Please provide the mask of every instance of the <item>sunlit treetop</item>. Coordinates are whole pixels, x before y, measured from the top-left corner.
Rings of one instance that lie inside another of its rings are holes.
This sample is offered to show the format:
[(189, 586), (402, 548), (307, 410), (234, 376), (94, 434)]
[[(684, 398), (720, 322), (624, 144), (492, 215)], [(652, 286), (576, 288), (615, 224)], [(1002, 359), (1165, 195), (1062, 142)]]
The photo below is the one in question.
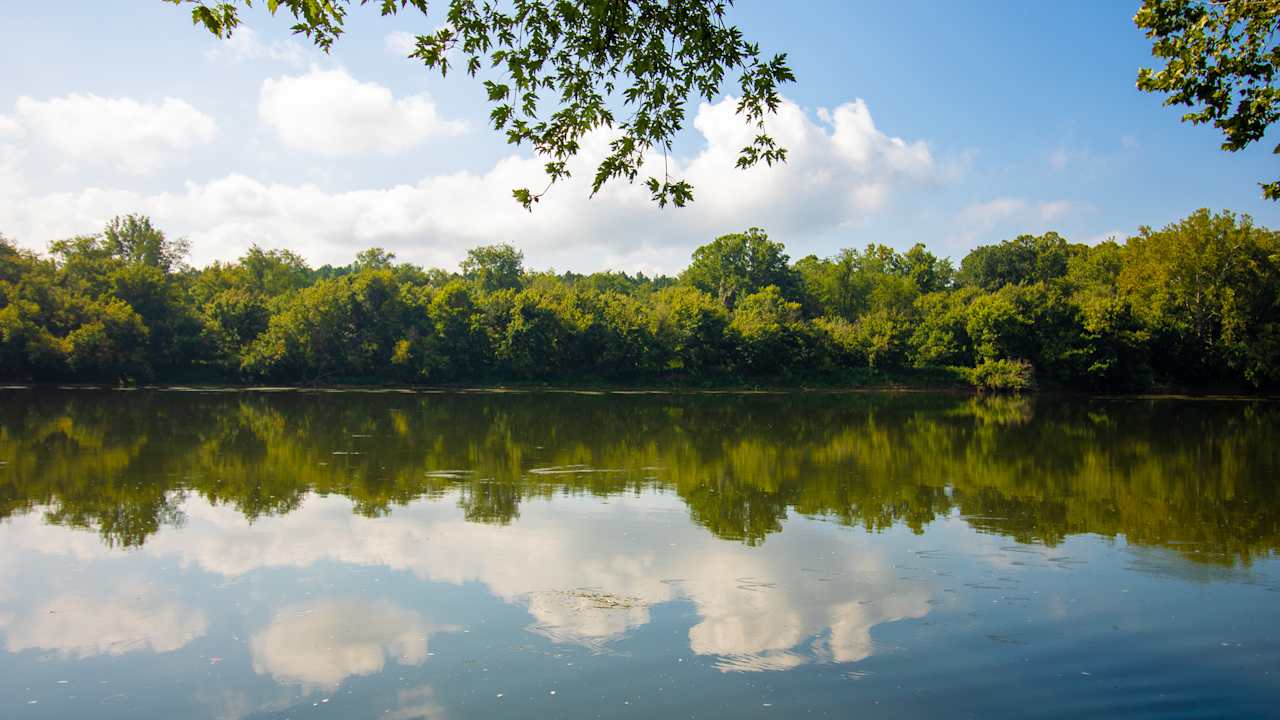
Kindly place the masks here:
[[(1223, 133), (1222, 149), (1235, 152), (1263, 138), (1268, 128), (1280, 117), (1280, 89), (1274, 84), (1280, 67), (1280, 0), (1145, 0), (1133, 20), (1153, 42), (1152, 54), (1166, 63), (1162, 69), (1142, 68), (1136, 84), (1140, 90), (1165, 94), (1165, 105), (1181, 105), (1191, 108), (1182, 119), (1195, 124), (1211, 123)], [(1280, 199), (1280, 181), (1262, 184), (1263, 195), (1271, 199)], [(1280, 144), (1272, 151), (1280, 155)]]
[[(442, 27), (417, 37), (411, 57), (445, 76), (458, 61), (471, 77), (483, 73), (492, 124), (514, 145), (529, 144), (544, 161), (548, 184), (538, 193), (522, 187), (512, 194), (529, 210), (555, 182), (570, 176), (567, 162), (579, 152), (584, 135), (600, 127), (615, 131), (607, 155), (596, 168), (591, 186), (593, 195), (612, 179), (636, 180), (648, 152), (663, 153), (663, 174), (644, 179), (658, 205), (683, 206), (693, 198), (693, 186), (671, 174), (665, 160), (686, 120), (686, 109), (692, 99), (714, 100), (727, 82), (737, 81), (737, 113), (757, 129), (752, 141), (740, 150), (736, 164), (740, 168), (786, 161), (786, 151), (767, 133), (764, 121), (780, 104), (779, 86), (795, 79), (784, 54), (767, 57), (724, 17), (734, 0), (448, 0)], [(327, 52), (341, 35), (351, 5), (376, 5), (384, 16), (415, 11), (428, 15), (429, 0), (262, 0), (272, 15), (286, 10), (296, 22), (291, 28)], [(221, 38), (230, 37), (240, 23), (239, 10), (253, 5), (253, 0), (166, 0), (178, 5), (190, 5), (193, 21)]]

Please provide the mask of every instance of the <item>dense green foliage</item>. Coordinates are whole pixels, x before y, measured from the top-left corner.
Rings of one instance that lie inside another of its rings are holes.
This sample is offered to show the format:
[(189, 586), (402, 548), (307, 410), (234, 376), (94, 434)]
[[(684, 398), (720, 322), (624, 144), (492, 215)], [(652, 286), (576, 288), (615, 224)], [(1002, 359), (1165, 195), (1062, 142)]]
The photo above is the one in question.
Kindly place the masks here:
[(958, 267), (918, 245), (903, 253), (881, 245), (793, 261), (759, 229), (724, 236), (694, 251), (692, 264), (677, 278), (605, 272), (588, 275), (528, 271), (518, 250), (504, 245), (472, 249), (458, 273), (403, 264), (381, 249), (364, 250), (349, 266), (313, 269), (292, 252), (252, 249), (238, 261), (194, 269), (181, 263), (186, 249), (141, 217), (118, 218), (99, 234), (54, 242), (44, 257), (0, 239), (0, 377), (12, 380), (155, 381), (474, 383), (510, 381), (705, 385), (959, 383), (969, 380), (981, 389), (1018, 392), (1038, 385), (1108, 390), (1150, 387), (1273, 388), (1280, 384), (1280, 234), (1252, 225), (1250, 218), (1202, 211), (1160, 230), (1145, 228), (1122, 244), (1110, 240), (1092, 247), (1070, 243), (1055, 233), (1021, 237), (973, 250)]
[[(636, 180), (652, 150), (668, 155), (674, 138), (684, 126), (691, 99), (718, 99), (722, 86), (736, 74), (737, 112), (755, 128), (755, 136), (738, 154), (737, 167), (785, 161), (786, 151), (769, 136), (763, 120), (782, 103), (777, 87), (795, 79), (784, 55), (767, 56), (725, 19), (733, 0), (654, 0), (496, 3), (471, 0), (439, 0), (448, 10), (432, 19), (427, 0), (267, 0), (263, 3), (272, 15), (284, 8), (294, 19), (293, 32), (305, 35), (326, 52), (342, 33), (350, 5), (376, 5), (383, 15), (414, 11), (431, 19), (436, 30), (416, 37), (411, 57), (444, 76), (457, 60), (472, 77), (482, 77), (492, 124), (513, 145), (529, 144), (545, 163), (548, 186), (570, 175), (568, 161), (579, 153), (585, 135), (601, 127), (610, 133), (609, 152), (596, 168), (590, 187), (595, 194), (611, 179)], [(191, 8), (193, 22), (220, 37), (230, 37), (240, 23), (239, 11), (254, 0), (167, 0)], [(692, 198), (692, 185), (670, 175), (665, 162), (662, 177), (650, 176), (645, 182), (657, 204), (682, 206)], [(514, 197), (529, 209), (545, 191), (513, 190)]]
[[(1275, 82), (1280, 69), (1280, 0), (1145, 0), (1133, 20), (1153, 42), (1152, 55), (1166, 63), (1160, 69), (1140, 69), (1137, 86), (1140, 90), (1165, 94), (1165, 105), (1181, 105), (1190, 108), (1182, 119), (1196, 124), (1211, 123), (1223, 133), (1222, 149), (1235, 152), (1263, 138), (1268, 128), (1280, 118), (1280, 91)], [(1262, 184), (1265, 197), (1280, 200), (1280, 181)], [(1280, 153), (1279, 144), (1273, 152)]]
[(456, 502), (471, 522), (508, 523), (519, 516), (523, 503), (561, 493), (620, 494), (658, 487), (682, 498), (692, 519), (718, 537), (749, 543), (763, 542), (794, 511), (879, 530), (901, 523), (916, 530), (957, 513), (973, 526), (1028, 542), (1055, 544), (1076, 533), (1124, 536), (1129, 544), (1163, 544), (1197, 561), (1231, 563), (1274, 556), (1280, 548), (1280, 443), (1280, 407), (1269, 401), (1094, 400), (1074, 402), (1028, 398), (826, 393), (797, 394), (509, 392), (488, 393), (320, 392), (140, 392), (7, 390), (0, 402), (0, 519), (39, 510), (49, 522), (92, 529), (113, 545), (140, 546), (164, 525), (179, 523), (189, 494), (234, 508), (251, 520), (295, 511), (311, 493), (345, 495), (356, 512), (376, 517), (419, 498)]

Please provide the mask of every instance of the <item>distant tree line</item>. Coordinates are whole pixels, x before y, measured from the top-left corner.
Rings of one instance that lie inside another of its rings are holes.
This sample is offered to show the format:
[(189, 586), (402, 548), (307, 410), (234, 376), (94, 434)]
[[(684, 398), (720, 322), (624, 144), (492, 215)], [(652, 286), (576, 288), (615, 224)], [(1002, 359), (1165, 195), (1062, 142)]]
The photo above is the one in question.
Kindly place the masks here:
[(690, 265), (677, 277), (607, 272), (585, 274), (530, 271), (512, 245), (471, 249), (457, 273), (396, 262), (394, 255), (376, 248), (361, 252), (349, 266), (312, 268), (294, 252), (253, 247), (239, 260), (196, 269), (185, 265), (186, 243), (169, 239), (144, 216), (117, 217), (100, 233), (52, 242), (46, 255), (29, 252), (0, 237), (0, 374), (4, 379), (112, 382), (213, 381), (310, 383), (377, 382), (436, 384), (522, 381), (705, 384), (786, 384), (971, 383), (992, 390), (1025, 390), (1038, 384), (1107, 391), (1154, 387), (1273, 388), (1280, 384), (1280, 233), (1254, 225), (1249, 217), (1200, 210), (1180, 222), (1092, 246), (1070, 243), (1056, 233), (1026, 235), (972, 250), (957, 267), (918, 244), (904, 253), (880, 244), (791, 261), (783, 247), (758, 229), (723, 236), (695, 250)]

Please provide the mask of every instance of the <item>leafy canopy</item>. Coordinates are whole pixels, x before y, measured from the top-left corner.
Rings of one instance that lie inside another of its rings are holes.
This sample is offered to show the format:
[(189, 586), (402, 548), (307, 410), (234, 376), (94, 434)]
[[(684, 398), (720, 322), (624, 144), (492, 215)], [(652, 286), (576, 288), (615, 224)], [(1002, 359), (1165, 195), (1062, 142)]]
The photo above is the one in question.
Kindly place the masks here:
[[(1280, 89), (1274, 84), (1280, 65), (1280, 44), (1276, 32), (1280, 27), (1280, 0), (1145, 0), (1133, 20), (1153, 42), (1152, 54), (1166, 63), (1161, 69), (1142, 68), (1136, 84), (1141, 91), (1166, 94), (1165, 105), (1182, 105), (1191, 109), (1181, 118), (1194, 124), (1211, 123), (1223, 133), (1222, 149), (1235, 152), (1264, 137), (1267, 128), (1280, 118)], [(1280, 200), (1280, 181), (1262, 184), (1264, 197)], [(1272, 152), (1280, 154), (1280, 144)]]
[(959, 270), (918, 245), (904, 253), (878, 244), (790, 263), (784, 247), (759, 229), (723, 236), (699, 248), (680, 279), (611, 273), (591, 275), (526, 270), (521, 252), (508, 244), (472, 248), (457, 273), (400, 263), (385, 249), (366, 249), (348, 266), (312, 268), (291, 252), (251, 248), (240, 260), (193, 269), (182, 262), (184, 243), (169, 239), (144, 216), (118, 217), (99, 233), (53, 242), (45, 258), (0, 238), (0, 380), (473, 383), (527, 381), (707, 384), (766, 383), (970, 382), (989, 391), (1030, 389), (1032, 380), (1047, 387), (1114, 390), (1160, 387), (1280, 389), (1280, 232), (1256, 226), (1248, 217), (1202, 210), (1157, 231), (1146, 227), (1122, 243), (1072, 244), (1052, 232), (978, 248), (963, 259)]
[[(557, 181), (571, 176), (567, 162), (579, 152), (585, 135), (601, 127), (617, 131), (592, 178), (592, 195), (613, 179), (636, 181), (648, 152), (658, 150), (664, 157), (663, 177), (650, 176), (644, 181), (657, 204), (682, 206), (692, 199), (692, 185), (671, 175), (665, 161), (675, 135), (683, 128), (690, 98), (715, 99), (731, 72), (738, 77), (738, 113), (758, 129), (751, 143), (741, 149), (736, 163), (739, 168), (785, 161), (786, 153), (765, 130), (764, 119), (780, 105), (779, 85), (795, 80), (784, 54), (768, 57), (736, 27), (725, 23), (725, 15), (734, 0), (513, 0), (503, 3), (475, 0), (449, 0), (443, 27), (418, 37), (411, 56), (443, 76), (452, 68), (459, 50), (465, 71), (474, 78), (489, 66), (483, 84), (492, 107), (490, 121), (513, 145), (529, 144), (545, 162), (548, 186), (537, 193), (523, 187), (512, 192), (527, 210)], [(295, 19), (293, 32), (307, 36), (326, 53), (341, 34), (352, 0), (264, 0), (272, 15), (284, 7)], [(192, 5), (192, 20), (222, 39), (230, 36), (240, 23), (239, 9), (253, 6), (253, 0), (166, 0), (177, 5)], [(415, 10), (427, 16), (429, 0), (357, 0), (360, 6), (376, 4), (384, 16)]]
[(714, 297), (731, 310), (740, 298), (775, 284), (788, 298), (796, 293), (797, 281), (782, 243), (770, 241), (766, 232), (759, 228), (750, 228), (744, 233), (735, 233), (722, 236), (694, 251), (691, 263), (682, 275), (684, 282)]
[(519, 289), (524, 271), (524, 257), (523, 252), (508, 244), (500, 244), (474, 248), (468, 251), (467, 256), (459, 265), (464, 277), (477, 283), (486, 292)]

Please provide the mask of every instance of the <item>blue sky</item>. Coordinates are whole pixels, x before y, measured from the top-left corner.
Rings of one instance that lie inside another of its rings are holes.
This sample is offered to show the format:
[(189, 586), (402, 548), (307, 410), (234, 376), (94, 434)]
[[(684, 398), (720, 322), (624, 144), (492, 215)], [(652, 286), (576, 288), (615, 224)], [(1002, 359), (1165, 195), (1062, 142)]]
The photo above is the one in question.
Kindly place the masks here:
[[(0, 233), (39, 249), (51, 239), (95, 231), (113, 214), (147, 212), (171, 233), (191, 239), (193, 262), (235, 258), (251, 244), (294, 249), (315, 263), (345, 263), (359, 250), (376, 244), (418, 263), (451, 266), (474, 245), (507, 241), (521, 248), (534, 268), (678, 271), (694, 247), (724, 233), (761, 225), (796, 257), (879, 241), (904, 249), (917, 241), (957, 259), (976, 245), (1050, 228), (1083, 243), (1171, 222), (1202, 206), (1252, 214), (1261, 224), (1280, 226), (1280, 206), (1260, 199), (1257, 182), (1274, 179), (1278, 165), (1266, 146), (1231, 155), (1220, 151), (1217, 130), (1181, 124), (1178, 111), (1133, 88), (1136, 70), (1149, 59), (1149, 45), (1130, 20), (1137, 2), (774, 2), (741, 0), (731, 17), (768, 52), (787, 51), (800, 81), (784, 89), (789, 104), (770, 127), (793, 151), (785, 169), (734, 171), (730, 152), (744, 130), (724, 101), (690, 108), (690, 124), (677, 143), (677, 163), (697, 189), (692, 207), (659, 210), (639, 187), (617, 186), (591, 201), (580, 182), (557, 186), (531, 216), (508, 198), (513, 186), (541, 186), (537, 161), (489, 129), (482, 90), (460, 74), (443, 80), (403, 57), (404, 34), (435, 29), (437, 17), (380, 18), (372, 7), (353, 10), (348, 33), (326, 57), (258, 9), (245, 15), (250, 29), (226, 44), (191, 26), (187, 12), (156, 0), (10, 4), (0, 31)], [(583, 155), (584, 172), (603, 135)]]

